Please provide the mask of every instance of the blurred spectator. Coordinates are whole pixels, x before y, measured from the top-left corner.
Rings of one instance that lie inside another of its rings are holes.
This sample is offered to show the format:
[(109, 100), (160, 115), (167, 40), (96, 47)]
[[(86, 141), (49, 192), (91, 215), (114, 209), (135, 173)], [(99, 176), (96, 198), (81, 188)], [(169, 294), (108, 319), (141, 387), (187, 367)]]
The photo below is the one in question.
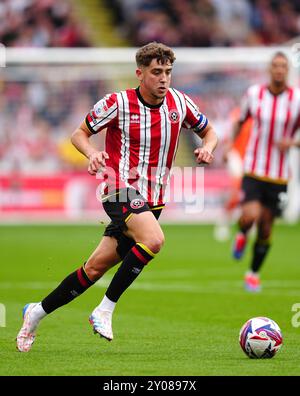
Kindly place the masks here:
[(71, 3), (67, 0), (1, 0), (0, 5), (0, 42), (9, 47), (85, 47), (89, 46), (88, 40), (82, 28), (82, 25), (76, 24), (72, 12)]
[[(0, 82), (0, 172), (19, 170), (26, 172), (36, 172), (79, 169), (86, 171), (86, 160), (74, 150), (69, 141), (70, 135), (90, 108), (107, 90), (106, 81), (99, 78), (84, 77), (68, 81), (63, 81), (65, 70), (55, 67), (55, 72), (37, 67), (33, 70), (25, 66), (16, 69), (2, 68)], [(162, 41), (171, 46), (220, 46), (281, 44), (300, 33), (300, 2), (273, 0), (232, 0), (227, 2), (219, 0), (107, 0), (107, 5), (117, 12), (116, 19), (122, 32), (126, 33), (134, 45), (142, 45), (151, 40)], [(0, 41), (8, 46), (63, 47), (87, 46), (88, 42), (80, 24), (76, 23), (69, 0), (0, 0)], [(241, 92), (249, 85), (249, 74), (239, 76), (233, 71), (219, 73), (198, 71), (191, 73), (180, 74), (180, 78), (173, 77), (173, 85), (190, 94), (221, 132), (231, 127), (226, 125), (227, 115), (236, 104)], [(103, 133), (95, 136), (99, 143), (103, 143)], [(47, 76), (56, 72), (60, 76), (57, 80)]]
[[(70, 136), (73, 131), (82, 121), (84, 117), (91, 107), (103, 94), (101, 90), (102, 84), (95, 81), (71, 81), (47, 82), (42, 80), (34, 81), (38, 72), (32, 72), (33, 81), (2, 81), (0, 85), (0, 174), (16, 171), (31, 174), (54, 172), (60, 170), (86, 170), (87, 165), (86, 160), (70, 143)], [(98, 139), (103, 140), (103, 135)], [(8, 71), (8, 67), (2, 71)], [(43, 72), (47, 74), (47, 69)]]
[(140, 46), (151, 40), (161, 41), (171, 46), (190, 46), (195, 47), (253, 45), (260, 45), (281, 44), (300, 34), (300, 3), (292, 0), (232, 0), (228, 1), (220, 0), (129, 0), (113, 0), (113, 2), (107, 0), (107, 5), (117, 13), (115, 20), (118, 24), (118, 29), (124, 33), (131, 40), (133, 45)]
[(22, 158), (22, 170), (27, 173), (45, 173), (59, 170), (58, 158), (56, 145), (51, 137), (51, 129), (48, 123), (41, 119), (36, 121), (35, 120), (32, 130), (27, 133), (24, 142), (24, 148)]

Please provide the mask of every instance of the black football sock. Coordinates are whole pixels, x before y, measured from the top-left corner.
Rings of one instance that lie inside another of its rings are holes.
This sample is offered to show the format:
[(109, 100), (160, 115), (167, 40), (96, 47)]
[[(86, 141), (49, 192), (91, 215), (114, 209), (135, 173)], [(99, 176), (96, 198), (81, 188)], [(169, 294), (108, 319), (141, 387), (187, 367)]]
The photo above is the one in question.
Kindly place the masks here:
[(269, 239), (267, 240), (257, 240), (254, 245), (253, 252), (253, 256), (251, 264), (251, 271), (255, 273), (259, 271), (271, 246)]
[(81, 294), (91, 286), (94, 284), (88, 277), (85, 272), (84, 267), (82, 267), (77, 270), (65, 278), (58, 287), (54, 290), (46, 297), (42, 300), (41, 304), (44, 311), (48, 314), (52, 312), (58, 308), (68, 303)]
[(123, 292), (127, 289), (140, 273), (144, 267), (155, 256), (144, 244), (137, 243), (126, 255), (118, 270), (115, 274), (105, 294), (112, 302), (117, 302)]

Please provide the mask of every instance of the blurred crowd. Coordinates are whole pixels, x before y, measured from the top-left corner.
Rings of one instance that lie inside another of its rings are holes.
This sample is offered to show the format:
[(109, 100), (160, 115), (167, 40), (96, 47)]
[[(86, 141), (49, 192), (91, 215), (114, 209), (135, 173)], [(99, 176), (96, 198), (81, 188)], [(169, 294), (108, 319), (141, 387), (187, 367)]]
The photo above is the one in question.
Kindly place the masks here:
[[(70, 134), (77, 127), (92, 104), (98, 96), (97, 87), (94, 83), (81, 81), (75, 82), (51, 82), (33, 70), (26, 71), (22, 67), (12, 70), (8, 67), (1, 70), (0, 81), (0, 175), (9, 172), (38, 173), (80, 169), (86, 166), (85, 158), (73, 148), (70, 142)], [(9, 47), (89, 47), (89, 40), (83, 25), (79, 24), (72, 7), (72, 2), (68, 0), (0, 0), (0, 42)], [(46, 68), (44, 74), (48, 72)]]
[[(82, 77), (65, 81), (63, 77), (66, 71), (56, 68), (57, 80), (49, 80), (47, 76), (54, 73), (53, 66), (32, 68), (20, 67), (18, 72), (14, 70), (14, 80), (10, 80), (9, 67), (2, 70), (6, 72), (6, 81), (0, 82), (0, 174), (11, 172), (20, 172), (30, 174), (69, 171), (86, 171), (87, 161), (72, 145), (70, 141), (70, 135), (83, 120), (87, 113), (98, 100), (113, 89), (108, 81), (100, 78), (96, 79)], [(232, 122), (229, 116), (230, 112), (237, 106), (243, 93), (251, 82), (258, 81), (257, 71), (245, 70), (238, 71), (226, 70), (213, 72), (208, 70), (190, 71), (173, 76), (173, 84), (178, 89), (189, 94), (213, 123), (218, 133), (220, 139), (226, 138), (226, 134), (231, 132)], [(189, 133), (182, 133), (182, 140), (188, 150), (182, 157), (177, 156), (177, 165), (193, 165), (193, 158), (190, 154), (198, 143), (196, 135)], [(99, 148), (104, 147), (105, 134), (101, 133), (93, 137), (94, 144)], [(216, 160), (214, 167), (224, 166)], [(19, 81), (27, 74), (27, 81)], [(89, 68), (87, 67), (85, 76), (89, 75)], [(73, 65), (74, 70), (82, 67)], [(220, 160), (222, 155), (216, 155)]]
[(201, 46), (205, 47), (216, 46), (245, 46), (281, 44), (300, 34), (300, 1), (290, 0), (233, 0), (227, 1), (219, 0), (106, 0), (114, 11), (116, 23), (120, 28), (121, 33), (128, 37), (134, 45), (138, 46), (150, 41), (160, 41), (172, 46)]
[(77, 22), (72, 7), (72, 3), (66, 0), (0, 0), (0, 42), (6, 46), (13, 47), (84, 47), (89, 46), (89, 41), (82, 25)]
[[(91, 107), (104, 94), (100, 84), (95, 81), (48, 82), (43, 80), (34, 82), (23, 82), (13, 81), (0, 84), (0, 174), (5, 174), (9, 172), (20, 172), (28, 174), (35, 174), (62, 171), (86, 169), (86, 159), (72, 145), (70, 141), (70, 135), (80, 124)], [(94, 139), (104, 139), (99, 133)]]
[[(150, 41), (161, 41), (171, 46), (207, 47), (212, 46), (244, 46), (279, 44), (286, 42), (300, 34), (300, 1), (292, 0), (189, 0), (105, 0), (108, 7), (114, 15), (117, 28), (122, 36), (127, 37), (129, 43), (138, 46)], [(7, 46), (14, 47), (84, 47), (89, 46), (89, 36), (86, 30), (87, 26), (76, 20), (71, 0), (0, 0), (0, 42)]]
[[(45, 67), (42, 73), (25, 67), (3, 68), (0, 73), (0, 173), (19, 171), (30, 173), (37, 173), (86, 169), (86, 160), (70, 144), (70, 134), (80, 123), (87, 112), (95, 102), (110, 90), (101, 79), (79, 78), (72, 81), (64, 81), (64, 72)], [(152, 40), (161, 41), (172, 46), (223, 46), (280, 44), (300, 34), (300, 1), (256, 0), (107, 0), (107, 4), (114, 13), (121, 34), (126, 35), (133, 45), (142, 45)], [(0, 0), (0, 42), (11, 47), (80, 47), (89, 45), (83, 26), (76, 21), (70, 0)], [(250, 83), (251, 75), (239, 75), (235, 72), (216, 73), (199, 71), (195, 73), (187, 73), (176, 80), (174, 75), (174, 86), (188, 93), (194, 99), (222, 133), (231, 126), (226, 123), (228, 115), (238, 102), (243, 91)], [(57, 71), (59, 78), (53, 81), (47, 77)], [(95, 137), (98, 143), (103, 143), (103, 133)]]

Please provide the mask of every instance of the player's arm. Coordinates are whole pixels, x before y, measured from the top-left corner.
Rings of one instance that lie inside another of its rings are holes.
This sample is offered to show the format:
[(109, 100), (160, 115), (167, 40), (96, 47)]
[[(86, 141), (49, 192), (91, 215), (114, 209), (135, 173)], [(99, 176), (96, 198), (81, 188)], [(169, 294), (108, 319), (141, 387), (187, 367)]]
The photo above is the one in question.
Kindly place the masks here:
[(278, 149), (282, 152), (284, 152), (288, 150), (293, 147), (298, 148), (300, 148), (300, 142), (299, 137), (300, 136), (296, 137), (294, 136), (298, 133), (299, 136), (300, 125), (300, 115), (299, 113), (297, 121), (292, 131), (292, 136), (286, 137), (280, 140), (275, 143)]
[(91, 136), (102, 131), (108, 127), (114, 125), (118, 113), (116, 95), (114, 94), (107, 94), (104, 98), (100, 99), (94, 106), (92, 110), (88, 113), (85, 119), (82, 123), (73, 133), (71, 137), (71, 141), (78, 151), (85, 155), (89, 160), (88, 172), (92, 175), (95, 175), (99, 169), (104, 170), (106, 165), (105, 160), (110, 158), (105, 151), (99, 151), (91, 144), (90, 139)]
[(244, 119), (246, 120), (240, 120), (235, 122), (233, 126), (233, 130), (231, 140), (232, 144), (234, 142), (240, 133), (244, 124), (248, 118)]
[(247, 114), (241, 118), (233, 123), (233, 126), (231, 138), (228, 141), (228, 151), (231, 149), (234, 143), (241, 132), (245, 123), (252, 117), (248, 111)]
[(239, 135), (246, 120), (240, 121), (241, 120), (237, 121), (233, 124), (232, 135), (224, 142), (223, 151), (223, 161), (226, 162), (227, 162), (229, 153), (232, 149), (235, 141)]
[(218, 139), (216, 134), (213, 128), (204, 114), (200, 112), (198, 106), (194, 103), (192, 99), (186, 95), (184, 95), (186, 103), (186, 108), (187, 110), (183, 125), (185, 127), (192, 130), (202, 139), (202, 146), (195, 149), (194, 152), (196, 159), (197, 163), (210, 164), (213, 160), (213, 152), (216, 148)]
[(76, 147), (76, 149), (89, 159), (88, 171), (91, 175), (95, 175), (100, 168), (105, 168), (105, 160), (109, 158), (108, 154), (104, 151), (99, 151), (91, 144), (90, 139), (92, 133), (87, 126), (85, 121), (71, 134), (71, 140), (72, 144)]
[(244, 94), (239, 107), (239, 119), (235, 122), (233, 124), (231, 137), (229, 138), (224, 146), (223, 151), (223, 157), (225, 161), (227, 160), (227, 156), (229, 152), (232, 148), (235, 141), (241, 132), (243, 128), (244, 123), (251, 117), (250, 104), (250, 98), (253, 87), (250, 87), (245, 94)]
[(208, 122), (205, 128), (200, 132), (194, 131), (202, 140), (202, 146), (198, 148), (194, 151), (196, 158), (197, 163), (203, 163), (210, 164), (213, 160), (214, 158), (213, 153), (216, 148), (218, 141), (218, 139), (216, 133), (213, 128), (211, 124)]
[(286, 138), (279, 141), (277, 142), (277, 146), (279, 149), (279, 150), (283, 152), (290, 149), (292, 147), (300, 148), (300, 141), (292, 138)]

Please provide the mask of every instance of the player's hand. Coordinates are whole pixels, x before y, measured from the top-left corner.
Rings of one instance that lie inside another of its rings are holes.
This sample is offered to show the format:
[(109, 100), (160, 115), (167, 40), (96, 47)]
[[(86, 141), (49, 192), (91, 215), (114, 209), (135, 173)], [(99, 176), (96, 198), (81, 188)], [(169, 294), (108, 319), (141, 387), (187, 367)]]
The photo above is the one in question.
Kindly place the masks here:
[(109, 159), (109, 155), (104, 151), (96, 151), (90, 155), (89, 160), (88, 172), (92, 175), (96, 175), (98, 171), (99, 170), (104, 171), (105, 169), (106, 163), (106, 159)]
[(194, 151), (194, 155), (195, 153), (197, 163), (202, 164), (211, 164), (214, 158), (213, 154), (207, 149), (204, 147), (200, 148), (198, 148)]
[(289, 149), (293, 146), (294, 142), (293, 139), (282, 139), (282, 140), (277, 142), (276, 145), (281, 152), (283, 152)]

